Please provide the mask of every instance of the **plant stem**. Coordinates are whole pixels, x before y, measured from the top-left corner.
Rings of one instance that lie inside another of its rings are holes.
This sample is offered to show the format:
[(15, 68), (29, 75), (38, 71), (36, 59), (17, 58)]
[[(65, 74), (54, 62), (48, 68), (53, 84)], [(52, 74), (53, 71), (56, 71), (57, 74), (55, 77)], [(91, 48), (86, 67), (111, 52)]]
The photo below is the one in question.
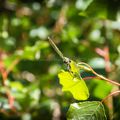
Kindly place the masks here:
[(115, 94), (119, 93), (120, 95), (120, 90), (116, 91), (115, 91), (111, 93), (102, 100), (101, 102), (103, 102), (109, 97), (114, 95)]
[[(90, 71), (98, 77), (106, 81), (111, 83), (112, 84), (119, 86), (120, 86), (120, 84), (105, 77), (101, 75), (100, 75), (93, 70), (91, 66), (86, 63), (82, 62), (78, 63), (79, 68), (81, 64), (82, 65), (86, 65), (84, 66), (89, 68), (83, 70), (87, 70), (88, 71), (89, 70)], [(83, 69), (83, 66), (82, 67)]]

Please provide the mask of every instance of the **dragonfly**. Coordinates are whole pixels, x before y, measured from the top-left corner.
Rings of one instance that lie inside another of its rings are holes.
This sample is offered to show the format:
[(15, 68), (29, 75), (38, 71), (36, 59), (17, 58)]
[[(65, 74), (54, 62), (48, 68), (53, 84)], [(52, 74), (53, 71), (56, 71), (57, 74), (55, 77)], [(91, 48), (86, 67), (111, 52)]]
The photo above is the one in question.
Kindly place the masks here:
[(60, 79), (60, 83), (62, 86), (62, 91), (68, 91), (72, 94), (74, 99), (79, 100), (84, 100), (88, 99), (89, 95), (89, 91), (86, 85), (86, 84), (82, 78), (80, 74), (80, 69), (79, 64), (78, 64), (74, 61), (69, 58), (65, 57), (62, 53), (58, 48), (50, 37), (48, 37), (50, 43), (53, 48), (63, 61), (66, 65), (67, 63), (68, 69), (68, 71), (62, 70), (61, 71), (58, 75), (59, 81)]

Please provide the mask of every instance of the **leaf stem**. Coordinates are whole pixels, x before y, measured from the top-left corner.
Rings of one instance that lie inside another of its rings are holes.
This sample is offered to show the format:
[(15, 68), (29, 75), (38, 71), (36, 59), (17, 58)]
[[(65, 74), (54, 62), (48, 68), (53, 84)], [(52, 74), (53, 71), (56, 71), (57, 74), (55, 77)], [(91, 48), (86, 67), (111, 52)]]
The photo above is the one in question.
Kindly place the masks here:
[[(81, 65), (86, 65), (84, 66), (88, 68), (87, 69), (85, 68), (83, 69), (89, 71), (88, 70), (90, 71), (98, 77), (106, 81), (111, 83), (112, 84), (119, 86), (120, 86), (120, 84), (116, 82), (105, 77), (95, 72), (91, 66), (86, 63), (82, 62), (78, 63), (79, 68)], [(81, 67), (83, 68), (83, 66)]]

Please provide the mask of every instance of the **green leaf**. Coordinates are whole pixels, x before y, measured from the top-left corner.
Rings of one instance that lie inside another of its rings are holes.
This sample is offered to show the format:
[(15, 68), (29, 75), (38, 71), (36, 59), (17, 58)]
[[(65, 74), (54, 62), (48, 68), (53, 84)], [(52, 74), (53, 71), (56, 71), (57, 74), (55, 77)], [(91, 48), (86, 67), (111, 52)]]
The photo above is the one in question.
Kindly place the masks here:
[(71, 104), (69, 109), (67, 113), (67, 120), (107, 120), (106, 117), (104, 107), (101, 102), (95, 101), (89, 102), (91, 101), (86, 101), (88, 102), (83, 102), (75, 103)]
[(59, 80), (60, 78), (60, 84), (64, 87), (62, 89), (63, 91), (67, 91), (71, 92), (74, 98), (74, 99), (79, 100), (86, 100), (89, 96), (89, 92), (87, 87), (84, 81), (81, 79), (75, 76), (73, 73), (66, 71), (62, 70), (64, 71), (60, 71), (62, 72), (58, 74)]
[[(17, 54), (21, 59), (25, 59), (32, 60), (39, 59), (40, 55), (40, 50), (47, 48), (49, 46), (48, 42), (44, 41), (38, 41), (34, 44), (36, 45), (30, 46), (26, 46), (23, 51), (19, 52), (19, 51), (16, 52), (16, 56)], [(37, 55), (38, 53), (38, 57), (36, 57)]]
[[(112, 85), (105, 81), (99, 80), (93, 80), (94, 87), (93, 91), (93, 95), (98, 98), (102, 99), (106, 97), (111, 91), (113, 87)], [(102, 93), (101, 91), (102, 89)], [(98, 95), (98, 93), (99, 93), (99, 94)]]

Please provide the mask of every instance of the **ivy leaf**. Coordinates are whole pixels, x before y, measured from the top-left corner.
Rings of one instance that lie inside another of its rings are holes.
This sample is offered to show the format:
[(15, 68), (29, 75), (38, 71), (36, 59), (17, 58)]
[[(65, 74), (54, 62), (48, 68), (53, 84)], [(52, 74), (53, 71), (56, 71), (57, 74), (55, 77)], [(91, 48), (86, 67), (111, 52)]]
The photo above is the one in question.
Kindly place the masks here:
[(106, 117), (104, 107), (101, 102), (95, 101), (89, 102), (91, 101), (86, 101), (88, 102), (83, 102), (75, 103), (71, 104), (69, 109), (67, 113), (67, 120), (107, 120)]
[(72, 96), (73, 94), (74, 99), (79, 100), (86, 100), (89, 96), (89, 92), (87, 87), (84, 81), (76, 76), (72, 73), (67, 71), (62, 70), (58, 75), (59, 79), (60, 79), (60, 83), (63, 87), (62, 86), (62, 91), (67, 91), (71, 92)]

